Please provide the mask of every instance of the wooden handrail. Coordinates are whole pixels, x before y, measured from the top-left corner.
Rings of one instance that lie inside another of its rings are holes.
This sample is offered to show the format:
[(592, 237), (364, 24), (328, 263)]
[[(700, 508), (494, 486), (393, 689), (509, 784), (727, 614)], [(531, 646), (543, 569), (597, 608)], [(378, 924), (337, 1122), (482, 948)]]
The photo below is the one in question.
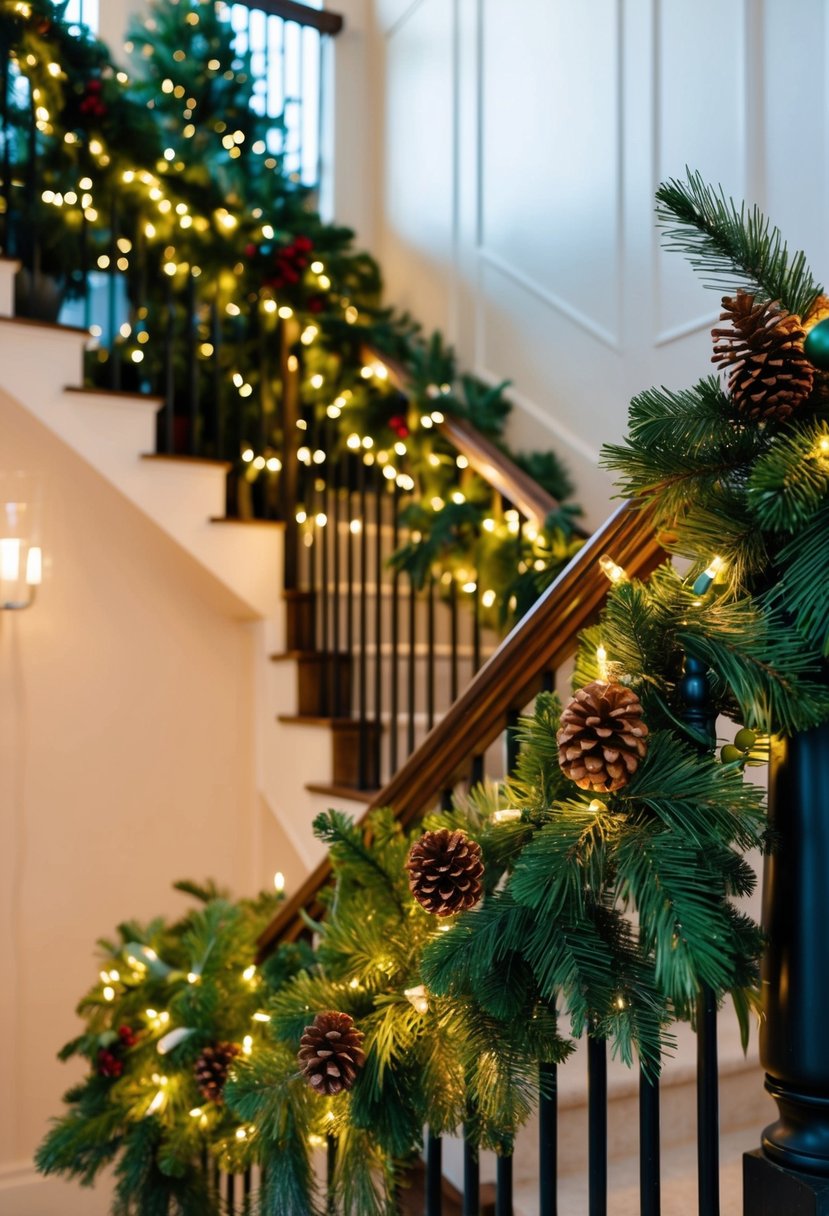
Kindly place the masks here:
[[(496, 650), (439, 722), (365, 811), (391, 805), (400, 824), (410, 826), (463, 774), (473, 756), (482, 754), (506, 725), (510, 711), (525, 704), (541, 686), (544, 673), (555, 669), (575, 651), (580, 631), (594, 621), (606, 598), (609, 584), (597, 561), (606, 552), (632, 577), (643, 577), (665, 558), (648, 513), (631, 501), (619, 507), (589, 540)], [(267, 956), (279, 942), (294, 940), (304, 932), (303, 912), (316, 919), (323, 910), (318, 896), (332, 875), (329, 861), (323, 861), (283, 905), (259, 940), (260, 956)]]
[[(495, 444), (464, 419), (448, 415), (438, 425), (438, 430), (457, 451), (467, 459), (469, 464), (486, 482), (507, 499), (534, 524), (540, 528), (549, 514), (561, 504)], [(410, 377), (404, 365), (366, 344), (362, 352), (365, 363), (383, 363), (394, 386), (406, 396), (410, 395)], [(578, 526), (574, 526), (575, 535), (587, 536)]]
[(466, 457), (470, 466), (491, 486), (505, 497), (537, 527), (541, 527), (549, 514), (559, 506), (558, 501), (471, 424), (462, 419), (446, 416), (438, 428), (443, 435), (459, 453)]
[(295, 0), (240, 0), (246, 6), (306, 27), (317, 29), (321, 34), (336, 35), (341, 31), (344, 25), (344, 18), (338, 13), (325, 10), (313, 9)]

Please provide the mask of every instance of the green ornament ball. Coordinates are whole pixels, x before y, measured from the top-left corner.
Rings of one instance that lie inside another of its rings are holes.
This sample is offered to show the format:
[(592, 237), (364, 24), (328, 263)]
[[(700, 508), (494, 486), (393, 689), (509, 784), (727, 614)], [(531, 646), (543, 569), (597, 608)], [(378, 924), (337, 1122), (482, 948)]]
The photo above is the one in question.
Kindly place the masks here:
[(734, 739), (734, 746), (743, 752), (749, 752), (755, 745), (757, 741), (757, 736), (755, 732), (748, 728), (742, 728), (736, 735)]
[(721, 750), (721, 758), (723, 763), (728, 764), (745, 758), (744, 753), (739, 748), (732, 744), (727, 744)]
[(807, 334), (804, 345), (804, 353), (811, 363), (817, 368), (824, 371), (829, 371), (829, 316), (812, 328)]

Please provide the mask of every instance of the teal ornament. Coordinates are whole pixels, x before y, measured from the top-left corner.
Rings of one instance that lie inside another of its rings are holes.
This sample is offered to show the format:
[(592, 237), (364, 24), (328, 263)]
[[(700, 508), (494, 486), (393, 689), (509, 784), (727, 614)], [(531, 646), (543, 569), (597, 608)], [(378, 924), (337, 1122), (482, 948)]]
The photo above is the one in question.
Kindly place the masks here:
[(820, 370), (829, 372), (829, 318), (825, 318), (812, 328), (807, 334), (804, 345), (804, 353), (811, 363)]

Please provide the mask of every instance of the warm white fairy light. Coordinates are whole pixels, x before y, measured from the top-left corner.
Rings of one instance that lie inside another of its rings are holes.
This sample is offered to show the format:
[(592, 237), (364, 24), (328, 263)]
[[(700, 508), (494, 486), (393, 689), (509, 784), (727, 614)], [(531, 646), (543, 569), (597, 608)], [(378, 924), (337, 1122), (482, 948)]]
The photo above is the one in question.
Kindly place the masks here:
[(250, 981), (255, 977), (257, 969), (255, 964), (252, 964), (245, 968), (242, 974), (243, 980)]
[(496, 810), (491, 817), (494, 824), (501, 824), (518, 821), (522, 818), (522, 813), (519, 809), (509, 808)]
[(603, 644), (597, 647), (596, 656), (599, 673), (599, 678), (604, 681), (607, 681), (609, 668), (607, 651)]
[(274, 875), (273, 885), (276, 892), (280, 893), (284, 891), (285, 887), (285, 876), (281, 871), (277, 871)]
[(110, 1001), (114, 1000), (115, 994), (114, 988), (110, 985), (106, 985), (103, 989), (103, 996), (106, 1001)]
[(482, 606), (485, 608), (489, 608), (493, 606), (496, 600), (496, 593), (494, 589), (488, 589), (483, 592), (481, 599)]
[(263, 1023), (267, 1023), (271, 1021), (270, 1015), (262, 1011), (258, 1011), (252, 1015), (254, 1021)]
[(601, 569), (612, 584), (618, 583), (627, 579), (627, 575), (624, 569), (620, 566), (607, 554), (602, 554), (598, 560)]
[(426, 1014), (429, 1010), (429, 1006), (426, 988), (423, 984), (404, 990), (404, 995), (409, 1002), (416, 1011), (421, 1014)]

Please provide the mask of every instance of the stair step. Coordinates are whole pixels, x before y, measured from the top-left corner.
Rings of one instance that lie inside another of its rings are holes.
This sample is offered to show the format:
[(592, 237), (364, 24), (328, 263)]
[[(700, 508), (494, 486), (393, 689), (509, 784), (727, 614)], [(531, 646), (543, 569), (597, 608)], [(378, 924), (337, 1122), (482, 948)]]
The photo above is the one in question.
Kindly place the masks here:
[(12, 325), (38, 328), (61, 334), (81, 335), (85, 338), (90, 337), (88, 329), (80, 327), (63, 325), (58, 323), (39, 319), (16, 316), (0, 316), (0, 325)]
[(252, 518), (229, 516), (211, 516), (209, 522), (215, 524), (228, 524), (246, 526), (258, 526), (284, 528), (284, 521), (267, 519)]
[[(319, 662), (324, 659), (331, 660), (334, 656), (333, 651), (326, 654), (322, 651), (311, 649), (306, 650), (300, 649), (295, 649), (271, 653), (270, 662), (280, 663), (288, 661), (305, 662)], [(341, 651), (340, 656), (343, 660), (350, 657), (349, 652)]]
[(100, 387), (91, 387), (68, 385), (63, 389), (67, 393), (94, 396), (117, 399), (142, 405), (153, 405), (157, 409), (163, 407), (164, 403), (163, 398), (142, 393), (119, 389)]
[[(282, 723), (294, 725), (327, 727), (333, 730), (344, 730), (351, 729), (358, 733), (360, 725), (359, 719), (348, 717), (339, 717), (320, 715), (286, 714), (279, 714), (276, 719)], [(373, 721), (367, 719), (367, 725), (370, 729), (373, 725)]]
[(228, 473), (232, 467), (232, 462), (216, 458), (180, 453), (142, 453), (141, 460), (180, 463), (188, 465), (204, 465), (223, 469)]
[(380, 789), (359, 789), (349, 786), (338, 784), (314, 783), (306, 783), (305, 789), (312, 793), (321, 794), (327, 797), (360, 802), (367, 804), (371, 803), (378, 793)]

